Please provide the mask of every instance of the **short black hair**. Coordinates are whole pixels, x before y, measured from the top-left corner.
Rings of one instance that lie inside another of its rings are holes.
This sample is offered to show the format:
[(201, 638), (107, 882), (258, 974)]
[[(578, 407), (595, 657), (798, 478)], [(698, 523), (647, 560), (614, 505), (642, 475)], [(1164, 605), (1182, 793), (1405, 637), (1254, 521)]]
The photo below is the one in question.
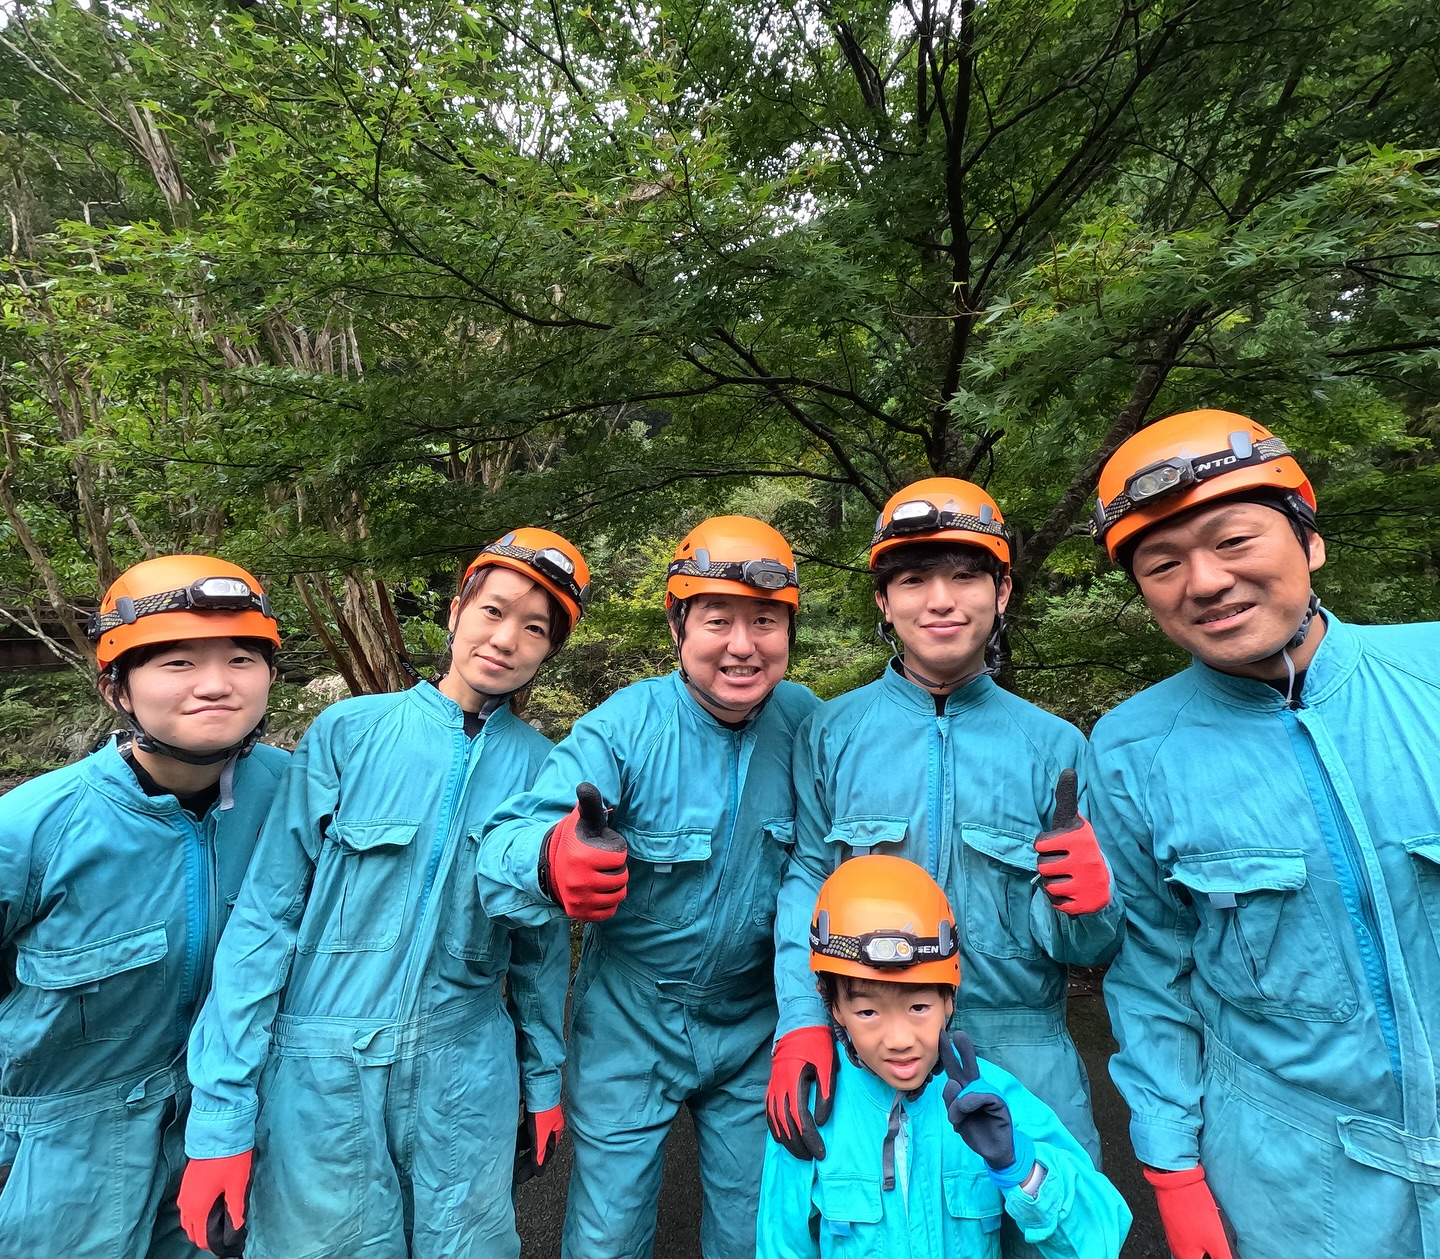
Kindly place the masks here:
[(826, 972), (818, 972), (816, 978), (816, 985), (828, 1009), (833, 1013), (840, 999), (851, 997), (858, 986), (869, 984), (900, 983), (917, 990), (934, 989), (943, 997), (953, 997), (956, 991), (953, 985), (932, 982), (910, 984), (903, 980), (888, 980), (879, 978), (857, 977)]
[(876, 593), (884, 594), (892, 580), (903, 571), (930, 572), (943, 569), (990, 574), (997, 587), (1006, 573), (1006, 566), (990, 551), (977, 545), (944, 541), (919, 541), (883, 551), (876, 561), (873, 571)]
[[(181, 640), (169, 640), (161, 643), (146, 644), (129, 649), (114, 660), (103, 675), (110, 678), (113, 692), (118, 695), (128, 695), (129, 675), (133, 670), (174, 649)], [(260, 656), (268, 666), (274, 667), (277, 653), (276, 645), (269, 639), (246, 636), (234, 636), (232, 640), (240, 649)]]

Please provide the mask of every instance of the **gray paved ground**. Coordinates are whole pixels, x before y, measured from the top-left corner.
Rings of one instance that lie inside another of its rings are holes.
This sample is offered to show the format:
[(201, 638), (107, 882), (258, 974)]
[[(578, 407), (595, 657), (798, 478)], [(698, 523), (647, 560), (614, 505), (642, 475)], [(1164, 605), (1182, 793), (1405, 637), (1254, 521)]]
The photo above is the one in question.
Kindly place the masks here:
[[(1151, 1194), (1129, 1149), (1126, 1131), (1129, 1115), (1110, 1081), (1105, 1064), (1114, 1047), (1097, 984), (1087, 975), (1078, 977), (1071, 990), (1070, 1027), (1089, 1069), (1107, 1171), (1137, 1216), (1124, 1252), (1124, 1259), (1167, 1259)], [(699, 1188), (694, 1137), (687, 1113), (683, 1109), (668, 1143), (654, 1259), (698, 1259)], [(557, 1259), (565, 1188), (569, 1172), (570, 1151), (567, 1141), (560, 1148), (558, 1165), (541, 1179), (522, 1188), (518, 1207), (524, 1259)]]

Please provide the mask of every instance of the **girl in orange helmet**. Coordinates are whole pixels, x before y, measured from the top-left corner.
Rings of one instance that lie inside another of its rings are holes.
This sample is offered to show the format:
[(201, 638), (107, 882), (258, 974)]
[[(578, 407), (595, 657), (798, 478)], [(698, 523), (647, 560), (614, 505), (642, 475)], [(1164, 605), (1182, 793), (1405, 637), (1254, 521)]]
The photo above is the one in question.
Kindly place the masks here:
[(511, 1195), (518, 1109), (523, 1096), (541, 1163), (561, 1131), (562, 1020), (570, 959), (563, 921), (511, 931), (481, 911), (474, 886), (478, 828), (501, 801), (529, 786), (550, 744), (515, 714), (509, 701), (564, 644), (588, 601), (589, 573), (580, 551), (553, 532), (516, 529), (485, 548), (464, 571), (450, 609), (450, 662), (444, 676), (397, 694), (356, 697), (333, 705), (318, 717), (295, 751), (218, 955), (215, 986), (192, 1036), (189, 1061), (196, 1099), (185, 1134), (189, 1162), (180, 1196), (181, 1220), (197, 1245), (248, 1226), (248, 1259), (365, 1255), (380, 1259), (503, 1259), (519, 1255)]
[(757, 1259), (819, 1259), (854, 1254), (943, 1259), (953, 1256), (1000, 1259), (1002, 1219), (1011, 1217), (1039, 1256), (1111, 1259), (1118, 1255), (1131, 1219), (1125, 1203), (1051, 1109), (1009, 1073), (978, 1056), (967, 1034), (947, 1028), (960, 980), (960, 927), (942, 889), (920, 866), (897, 857), (870, 854), (843, 862), (820, 888), (809, 927), (810, 964), (841, 1048), (841, 1084), (833, 1111), (817, 1130), (828, 1151), (824, 1160), (798, 1159), (772, 1138), (766, 1151)]
[(259, 743), (279, 636), (265, 593), (249, 572), (213, 557), (179, 554), (139, 563), (113, 582), (91, 624), (103, 696), (128, 729), (87, 758), (18, 786), (0, 801), (0, 1156), (0, 1256), (80, 1255), (119, 1259), (194, 1255), (174, 1208), (188, 1095), (182, 1058), (187, 1033), (208, 988), (217, 939), (240, 884), (288, 754)]

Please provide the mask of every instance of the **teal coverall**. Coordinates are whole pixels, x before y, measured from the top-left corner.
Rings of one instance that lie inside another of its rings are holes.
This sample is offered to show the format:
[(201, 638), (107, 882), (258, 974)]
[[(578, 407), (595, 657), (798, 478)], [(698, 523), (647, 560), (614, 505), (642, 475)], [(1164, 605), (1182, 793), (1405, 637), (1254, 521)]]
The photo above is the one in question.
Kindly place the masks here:
[(640, 1259), (652, 1252), (665, 1137), (681, 1103), (688, 1103), (696, 1127), (703, 1198), (701, 1245), (707, 1259), (751, 1259), (765, 1128), (764, 1099), (775, 1020), (772, 931), (781, 866), (790, 841), (793, 812), (790, 766), (793, 732), (818, 702), (807, 688), (783, 681), (743, 730), (730, 730), (706, 712), (674, 674), (629, 685), (577, 722), (570, 736), (554, 748), (531, 792), (505, 806), (487, 830), (480, 856), (480, 887), (486, 912), (513, 922), (547, 923), (563, 912), (540, 893), (535, 870), (547, 830), (574, 807), (577, 783), (595, 783), (628, 845), (628, 892), (613, 919), (588, 926), (572, 999), (566, 1114), (575, 1152), (562, 1248), (567, 1259)]
[(1436, 1057), (1440, 1034), (1440, 624), (1359, 629), (1326, 616), (1327, 631), (1308, 669), (1296, 709), (1267, 684), (1193, 666), (1120, 705), (1094, 728), (1090, 785), (1095, 825), (1126, 900), (1129, 923), (1124, 944), (1106, 979), (1106, 995), (1119, 1047), (1111, 1071), (1132, 1112), (1131, 1140), (1140, 1161), (1165, 1170), (1203, 1165), (1210, 1188), (1237, 1230), (1241, 1259), (1334, 1255), (1357, 1259), (1440, 1257), (1440, 1132), (1436, 1112)]
[(845, 859), (868, 852), (898, 856), (919, 864), (936, 879), (952, 903), (960, 929), (962, 980), (953, 1021), (971, 1035), (978, 1053), (1012, 1072), (1057, 1113), (1098, 1164), (1099, 1142), (1091, 1114), (1088, 1077), (1066, 1027), (1067, 963), (1095, 964), (1113, 955), (1124, 917), (1118, 897), (1098, 913), (1074, 917), (1056, 911), (1038, 882), (1035, 837), (1048, 827), (1059, 771), (1083, 765), (1085, 739), (1073, 726), (998, 687), (989, 676), (978, 677), (945, 698), (944, 715), (937, 717), (934, 696), (905, 678), (892, 664), (879, 680), (825, 703), (800, 732), (795, 745), (796, 828), (794, 850), (781, 887), (775, 933), (780, 1034), (830, 1022), (809, 967), (809, 927), (821, 884)]
[[(215, 984), (191, 1038), (189, 1060), (195, 1098), (186, 1133), (186, 1153), (197, 1159), (254, 1151), (246, 1259), (497, 1258), (519, 1255), (510, 1193), (519, 1086), (532, 1112), (558, 1104), (569, 947), (563, 921), (513, 933), (489, 921), (479, 907), (473, 878), (479, 826), (504, 798), (528, 786), (550, 744), (504, 706), (489, 716), (478, 736), (466, 737), (461, 709), (427, 682), (402, 693), (361, 697), (336, 703), (318, 717), (295, 750), (218, 954)], [(506, 978), (525, 1048), (517, 1071), (515, 1032), (501, 991)]]
[(181, 1140), (188, 1095), (182, 1052), (194, 1018), (208, 987), (216, 945), (288, 755), (262, 744), (235, 764), (230, 792), (198, 821), (171, 795), (147, 796), (112, 741), (91, 756), (14, 788), (0, 800), (0, 1173), (10, 1168), (0, 1196), (0, 1255), (5, 1259), (130, 1259), (199, 1256), (180, 1228), (175, 1200), (184, 1163)]
[[(983, 1159), (967, 1146), (948, 1121), (943, 1100), (944, 1074), (934, 1077), (918, 1095), (899, 1093), (841, 1051), (838, 1087), (832, 1116), (820, 1128), (828, 1152), (822, 1161), (799, 1160), (771, 1139), (766, 1150), (756, 1259), (999, 1259), (1002, 1218), (1008, 1216), (1043, 1259), (1116, 1259), (1132, 1217), (1122, 1198), (1056, 1116), (1010, 1074), (981, 1058), (980, 1084), (1006, 1101), (1015, 1127), (1033, 1139), (1036, 1159), (1047, 1172), (1033, 1199), (1018, 1187), (1002, 1191), (991, 1179)], [(893, 1169), (894, 1187), (884, 1188), (887, 1162)]]

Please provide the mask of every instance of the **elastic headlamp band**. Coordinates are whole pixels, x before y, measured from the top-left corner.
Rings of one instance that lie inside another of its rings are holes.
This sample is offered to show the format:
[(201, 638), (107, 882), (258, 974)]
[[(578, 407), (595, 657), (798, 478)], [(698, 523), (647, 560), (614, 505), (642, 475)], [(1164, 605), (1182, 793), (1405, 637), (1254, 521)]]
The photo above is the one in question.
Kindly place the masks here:
[(117, 598), (114, 611), (103, 614), (93, 613), (86, 624), (87, 637), (93, 642), (111, 630), (135, 623), (144, 616), (177, 611), (256, 611), (273, 620), (274, 616), (266, 594), (254, 592), (242, 579), (226, 576), (201, 579), (189, 586), (133, 599), (127, 596)]
[(886, 540), (919, 532), (960, 531), (986, 534), (1003, 539), (1007, 538), (1005, 526), (986, 505), (981, 508), (985, 515), (977, 515), (937, 509), (922, 500), (917, 500), (932, 510), (925, 512), (917, 512), (897, 519), (895, 514), (914, 504), (900, 504), (891, 514), (891, 520), (877, 519), (877, 527), (870, 544), (873, 547)]
[(809, 937), (812, 954), (879, 968), (900, 970), (927, 963), (945, 960), (958, 954), (958, 939), (951, 923), (941, 920), (938, 936), (920, 937), (901, 931), (879, 931), (856, 936), (837, 935), (829, 932), (824, 923), (812, 926)]
[(1125, 488), (1107, 504), (1096, 503), (1090, 528), (1092, 537), (1099, 538), (1121, 518), (1132, 511), (1178, 492), (1193, 484), (1248, 467), (1256, 466), (1293, 453), (1283, 440), (1273, 436), (1254, 443), (1236, 442), (1237, 438), (1248, 438), (1248, 434), (1237, 434), (1232, 436), (1232, 445), (1225, 450), (1192, 459), (1176, 456), (1157, 462), (1139, 470), (1127, 479)]
[(790, 587), (798, 587), (798, 578), (795, 570), (777, 560), (771, 559), (748, 560), (741, 562), (701, 562), (698, 558), (672, 561), (667, 570), (667, 576), (687, 576), (699, 578), (735, 581), (763, 591), (777, 591)]
[[(516, 560), (526, 565), (557, 585), (583, 609), (587, 607), (591, 591), (588, 581), (582, 588), (576, 580), (573, 561), (556, 547), (533, 549), (511, 544), (494, 543), (483, 548), (481, 555), (496, 555)], [(477, 570), (473, 568), (467, 576), (467, 583)]]

